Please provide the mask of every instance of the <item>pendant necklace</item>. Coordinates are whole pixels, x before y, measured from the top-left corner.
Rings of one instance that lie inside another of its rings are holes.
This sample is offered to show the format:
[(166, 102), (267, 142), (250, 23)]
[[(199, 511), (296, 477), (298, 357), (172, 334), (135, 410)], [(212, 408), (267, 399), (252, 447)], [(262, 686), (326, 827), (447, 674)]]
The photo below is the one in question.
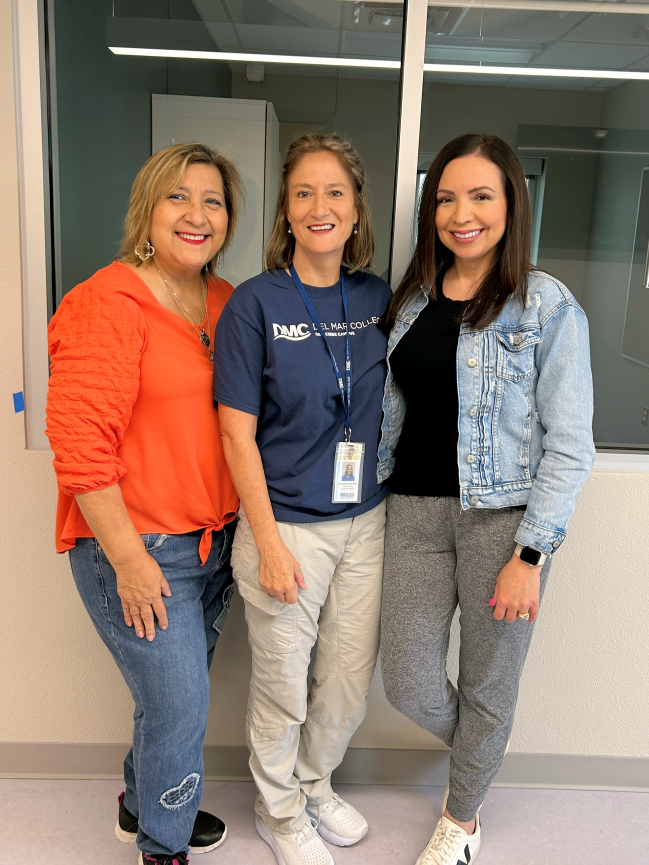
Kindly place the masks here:
[[(203, 302), (203, 316), (200, 324), (198, 326), (193, 320), (189, 312), (179, 299), (176, 293), (163, 274), (154, 259), (153, 264), (164, 283), (172, 299), (180, 309), (181, 313), (191, 326), (194, 331), (207, 351), (210, 362), (214, 363), (214, 354), (211, 348), (211, 340), (209, 335), (211, 331), (207, 298), (207, 286), (204, 277), (201, 275), (201, 290)], [(207, 317), (207, 332), (203, 326), (203, 323)]]

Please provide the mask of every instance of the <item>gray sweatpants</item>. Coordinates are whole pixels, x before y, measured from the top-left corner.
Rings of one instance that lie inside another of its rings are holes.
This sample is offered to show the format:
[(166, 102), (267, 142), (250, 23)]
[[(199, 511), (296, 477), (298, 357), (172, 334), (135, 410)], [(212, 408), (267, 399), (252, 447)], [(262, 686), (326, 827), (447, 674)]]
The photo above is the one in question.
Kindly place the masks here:
[[(458, 498), (392, 495), (388, 496), (382, 617), (381, 660), (386, 695), (393, 706), (452, 747), (448, 812), (459, 821), (472, 820), (501, 764), (512, 727), (521, 673), (534, 627), (525, 621), (496, 621), (489, 604), (499, 572), (513, 555), (515, 534), (524, 512), (517, 508), (461, 510)], [(460, 664), (457, 690), (448, 680), (446, 666), (451, 623), (458, 603), (460, 608)], [(541, 595), (546, 584), (551, 558), (547, 559), (541, 574)]]

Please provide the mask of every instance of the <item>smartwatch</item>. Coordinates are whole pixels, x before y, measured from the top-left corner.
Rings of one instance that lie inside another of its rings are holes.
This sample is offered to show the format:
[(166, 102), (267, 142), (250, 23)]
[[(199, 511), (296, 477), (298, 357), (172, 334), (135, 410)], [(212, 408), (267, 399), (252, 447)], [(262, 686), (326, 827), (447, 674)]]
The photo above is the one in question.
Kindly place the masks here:
[(515, 554), (518, 555), (521, 560), (532, 566), (536, 566), (543, 565), (548, 555), (542, 553), (534, 548), (517, 544), (515, 550)]

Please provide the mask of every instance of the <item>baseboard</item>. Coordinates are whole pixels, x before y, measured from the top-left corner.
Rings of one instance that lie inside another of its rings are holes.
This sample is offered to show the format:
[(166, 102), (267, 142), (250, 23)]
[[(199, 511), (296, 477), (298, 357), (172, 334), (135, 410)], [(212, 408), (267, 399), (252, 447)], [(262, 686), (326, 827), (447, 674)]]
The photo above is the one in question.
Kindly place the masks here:
[[(506, 756), (493, 786), (640, 791), (649, 792), (649, 758), (608, 757), (602, 756), (510, 753)], [(103, 779), (118, 779), (122, 777), (122, 763), (129, 745), (116, 744), (0, 743), (0, 778)], [(334, 782), (341, 783), (443, 786), (448, 780), (449, 752), (442, 750), (418, 750), (350, 748), (342, 764), (334, 774)], [(205, 780), (251, 780), (247, 749), (241, 747), (205, 746)]]

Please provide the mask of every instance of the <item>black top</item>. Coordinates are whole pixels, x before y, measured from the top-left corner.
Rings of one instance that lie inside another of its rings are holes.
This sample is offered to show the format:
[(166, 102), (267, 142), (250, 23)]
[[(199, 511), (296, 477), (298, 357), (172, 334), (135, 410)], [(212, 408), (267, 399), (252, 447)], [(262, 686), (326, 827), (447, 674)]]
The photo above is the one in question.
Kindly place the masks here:
[(391, 492), (406, 495), (459, 497), (460, 492), (457, 450), (459, 410), (456, 365), (456, 358), (463, 301), (450, 300), (443, 295), (441, 276), (437, 285), (438, 300), (431, 299), (390, 355), (390, 363), (394, 379), (402, 389), (407, 401), (407, 406), (403, 428), (396, 450), (396, 464), (389, 483)]

